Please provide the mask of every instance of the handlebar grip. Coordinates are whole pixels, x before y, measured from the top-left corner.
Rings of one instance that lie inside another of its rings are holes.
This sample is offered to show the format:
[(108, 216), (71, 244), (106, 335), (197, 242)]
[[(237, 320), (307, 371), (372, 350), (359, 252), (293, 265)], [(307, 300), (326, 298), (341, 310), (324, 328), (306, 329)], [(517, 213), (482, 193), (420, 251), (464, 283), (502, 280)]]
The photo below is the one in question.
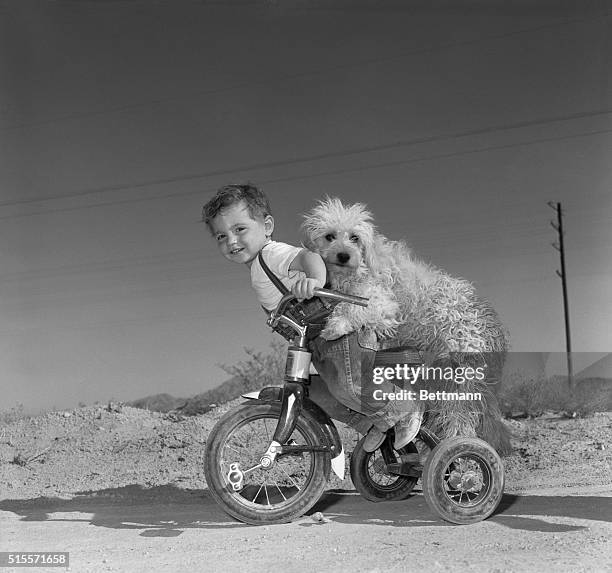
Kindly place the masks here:
[(326, 289), (322, 288), (317, 288), (313, 290), (316, 296), (323, 297), (343, 302), (346, 302), (360, 306), (367, 307), (370, 299), (354, 295), (349, 295), (340, 293)]

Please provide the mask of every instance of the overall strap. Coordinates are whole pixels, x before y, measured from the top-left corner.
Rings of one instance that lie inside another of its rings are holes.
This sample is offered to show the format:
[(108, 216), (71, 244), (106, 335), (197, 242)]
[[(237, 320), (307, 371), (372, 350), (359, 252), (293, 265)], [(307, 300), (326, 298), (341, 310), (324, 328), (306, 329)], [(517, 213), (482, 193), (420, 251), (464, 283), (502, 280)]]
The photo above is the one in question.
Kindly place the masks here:
[(258, 259), (261, 266), (263, 270), (270, 280), (277, 288), (281, 293), (283, 295), (288, 294), (289, 290), (273, 272), (272, 272), (263, 259), (262, 250), (260, 250), (258, 254)]

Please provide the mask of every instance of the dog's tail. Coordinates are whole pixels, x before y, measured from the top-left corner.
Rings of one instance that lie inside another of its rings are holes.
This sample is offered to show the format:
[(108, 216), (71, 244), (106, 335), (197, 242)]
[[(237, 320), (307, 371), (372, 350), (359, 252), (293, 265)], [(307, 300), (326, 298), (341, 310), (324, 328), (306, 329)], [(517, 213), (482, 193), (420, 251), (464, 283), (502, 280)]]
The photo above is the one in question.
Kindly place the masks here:
[[(425, 425), (442, 439), (458, 436), (471, 437), (478, 437), (486, 441), (501, 455), (509, 455), (512, 451), (511, 439), (512, 435), (509, 429), (503, 422), (499, 404), (495, 393), (496, 385), (467, 380), (462, 386), (460, 391), (478, 393), (478, 399), (469, 400), (437, 399), (427, 401), (427, 410), (428, 414)], [(457, 392), (457, 386), (454, 381), (439, 379), (435, 381), (418, 380), (413, 387), (416, 391), (424, 388), (431, 392), (435, 390), (443, 390), (449, 392)]]
[(439, 403), (434, 406), (430, 405), (428, 409), (428, 414), (425, 425), (442, 439), (458, 436), (471, 437), (478, 437), (489, 443), (501, 456), (508, 455), (512, 452), (511, 438), (512, 434), (503, 421), (495, 398), (485, 401), (483, 396), (483, 411), (478, 412), (474, 408), (470, 409), (448, 402)]
[(488, 396), (483, 414), (480, 419), (480, 422), (476, 432), (478, 437), (484, 440), (494, 447), (499, 454), (503, 456), (512, 453), (512, 449), (511, 440), (512, 434), (508, 427), (504, 424), (496, 398), (493, 396)]

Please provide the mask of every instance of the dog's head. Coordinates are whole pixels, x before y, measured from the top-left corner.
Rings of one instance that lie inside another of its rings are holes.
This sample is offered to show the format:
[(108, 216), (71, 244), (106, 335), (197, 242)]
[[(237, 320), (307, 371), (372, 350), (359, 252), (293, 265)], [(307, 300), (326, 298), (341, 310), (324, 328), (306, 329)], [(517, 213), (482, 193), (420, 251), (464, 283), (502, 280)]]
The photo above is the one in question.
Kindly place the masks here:
[(377, 235), (372, 220), (372, 214), (367, 210), (365, 205), (360, 203), (345, 205), (338, 199), (329, 197), (319, 202), (317, 206), (305, 215), (303, 227), (308, 239), (306, 246), (319, 253), (324, 260), (331, 275), (353, 275), (367, 269), (371, 270), (375, 265), (374, 258), (374, 247)]

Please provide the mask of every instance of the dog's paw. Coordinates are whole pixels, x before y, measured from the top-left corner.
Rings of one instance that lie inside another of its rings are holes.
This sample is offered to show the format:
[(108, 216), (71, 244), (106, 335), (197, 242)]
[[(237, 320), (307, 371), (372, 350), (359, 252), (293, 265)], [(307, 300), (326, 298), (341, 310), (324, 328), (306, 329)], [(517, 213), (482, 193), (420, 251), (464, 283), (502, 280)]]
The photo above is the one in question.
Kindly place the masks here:
[(392, 320), (379, 321), (376, 325), (373, 325), (373, 328), (377, 335), (381, 339), (387, 339), (396, 338), (398, 334), (398, 328), (400, 325), (399, 321)]
[(355, 328), (348, 319), (342, 316), (335, 317), (331, 316), (328, 320), (325, 328), (321, 332), (320, 336), (326, 340), (334, 340), (355, 330)]
[(387, 326), (383, 328), (379, 328), (375, 329), (377, 336), (381, 339), (391, 339), (396, 337), (398, 331), (397, 327), (389, 327)]
[(393, 338), (397, 335), (398, 329), (401, 323), (396, 312), (380, 312), (380, 309), (373, 308), (372, 310), (366, 318), (365, 322), (369, 328), (372, 328), (380, 338)]

